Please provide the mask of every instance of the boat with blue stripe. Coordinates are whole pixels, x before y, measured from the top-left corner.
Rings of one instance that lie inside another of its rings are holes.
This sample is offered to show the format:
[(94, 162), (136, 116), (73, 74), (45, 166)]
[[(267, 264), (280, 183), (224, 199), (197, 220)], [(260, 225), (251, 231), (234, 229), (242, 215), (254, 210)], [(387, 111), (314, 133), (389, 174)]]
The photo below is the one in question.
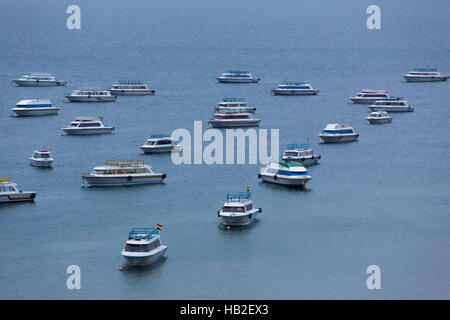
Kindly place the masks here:
[(258, 178), (265, 182), (285, 185), (292, 186), (300, 186), (304, 187), (309, 180), (313, 179), (303, 164), (296, 162), (270, 162), (267, 166), (262, 169), (258, 175)]
[(17, 103), (15, 107), (11, 109), (17, 116), (36, 116), (49, 115), (53, 115), (58, 113), (60, 109), (59, 107), (54, 107), (50, 100), (44, 99), (46, 100), (36, 99), (30, 99), (28, 100), (22, 100)]
[(318, 136), (323, 140), (324, 143), (334, 143), (347, 142), (356, 141), (359, 136), (352, 127), (346, 124), (328, 124)]
[(283, 161), (288, 162), (300, 162), (305, 166), (309, 166), (317, 164), (321, 156), (314, 153), (314, 151), (309, 144), (288, 144), (286, 147), (282, 157)]
[(307, 83), (303, 82), (291, 81), (285, 81), (281, 84), (277, 85), (278, 86), (270, 91), (274, 95), (317, 95), (319, 91), (318, 89), (313, 89), (311, 85)]
[(228, 71), (221, 74), (220, 76), (216, 77), (216, 81), (217, 80), (222, 83), (256, 83), (260, 81), (260, 78), (257, 78), (253, 77), (251, 73), (247, 71), (237, 70), (228, 70)]

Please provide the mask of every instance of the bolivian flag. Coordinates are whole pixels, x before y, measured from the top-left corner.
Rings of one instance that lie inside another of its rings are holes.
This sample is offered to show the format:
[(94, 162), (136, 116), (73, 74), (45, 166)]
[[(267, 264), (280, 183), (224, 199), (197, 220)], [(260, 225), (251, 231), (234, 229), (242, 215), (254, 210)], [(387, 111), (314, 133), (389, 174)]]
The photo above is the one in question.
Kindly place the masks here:
[(162, 230), (163, 226), (159, 224), (157, 224), (157, 228), (158, 230)]
[(251, 191), (250, 190), (249, 186), (247, 186), (246, 189), (247, 192)]

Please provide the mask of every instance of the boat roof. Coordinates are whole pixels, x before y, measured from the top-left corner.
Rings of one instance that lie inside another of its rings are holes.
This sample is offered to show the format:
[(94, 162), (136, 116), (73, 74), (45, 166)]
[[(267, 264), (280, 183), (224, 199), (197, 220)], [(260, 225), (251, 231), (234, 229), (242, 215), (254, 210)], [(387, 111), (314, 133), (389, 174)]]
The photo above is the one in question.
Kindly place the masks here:
[(240, 192), (237, 194), (232, 194), (228, 193), (226, 199), (227, 202), (241, 202), (246, 201), (251, 199), (251, 192), (247, 191), (248, 192)]
[(228, 70), (227, 73), (238, 74), (246, 74), (250, 73), (248, 71), (236, 70)]
[(125, 85), (141, 85), (145, 83), (141, 80), (120, 80), (116, 83), (118, 84)]
[(103, 91), (101, 92), (105, 91), (110, 92), (105, 89), (97, 87), (84, 87), (82, 88), (81, 88), (73, 90), (74, 92), (85, 91)]
[(0, 183), (4, 184), (11, 183), (10, 180), (10, 178), (8, 177), (0, 177)]
[(51, 73), (41, 72), (31, 72), (26, 75), (37, 76), (52, 76), (52, 74)]
[(311, 148), (310, 144), (297, 144), (293, 143), (295, 144), (287, 144), (286, 149), (288, 150), (292, 150), (297, 149), (302, 150), (311, 149)]
[(158, 235), (158, 229), (156, 228), (134, 228), (129, 232), (128, 239), (131, 240), (142, 240), (140, 239), (148, 240)]
[(327, 124), (327, 127), (326, 125), (325, 130), (330, 130), (341, 129), (345, 129), (352, 128), (352, 127), (346, 124)]
[(307, 172), (306, 168), (300, 163), (294, 162), (288, 162), (290, 163), (282, 162), (271, 162), (268, 166), (274, 169), (287, 169), (292, 172)]
[(101, 116), (97, 117), (76, 117), (74, 121), (72, 122), (86, 122), (99, 121), (103, 121), (103, 117), (99, 117)]
[(30, 104), (37, 102), (48, 104), (51, 104), (51, 101), (47, 99), (44, 99), (42, 100), (38, 98), (34, 99), (31, 99), (21, 100), (16, 104), (20, 105)]
[(224, 98), (223, 97), (222, 102), (244, 102), (246, 101), (245, 98)]
[(370, 112), (370, 114), (389, 114), (385, 111), (372, 111), (374, 112)]
[(302, 85), (306, 84), (305, 82), (293, 81), (285, 81), (281, 84), (286, 85)]
[(150, 136), (149, 140), (152, 139), (156, 140), (157, 139), (167, 139), (171, 140), (173, 139), (170, 135), (162, 134), (154, 134)]
[(418, 72), (437, 72), (437, 69), (435, 68), (414, 68), (413, 71)]
[(96, 167), (95, 169), (100, 169), (104, 168), (108, 169), (112, 167), (117, 167), (121, 168), (126, 167), (144, 167), (142, 166), (151, 167), (147, 165), (145, 165), (143, 160), (125, 159), (121, 159), (119, 160), (107, 160), (104, 162), (105, 166)]
[(363, 93), (390, 93), (387, 90), (383, 90), (371, 89), (364, 89), (360, 92)]
[(48, 153), (49, 155), (50, 152), (44, 148), (42, 149), (40, 149), (33, 152), (37, 153)]

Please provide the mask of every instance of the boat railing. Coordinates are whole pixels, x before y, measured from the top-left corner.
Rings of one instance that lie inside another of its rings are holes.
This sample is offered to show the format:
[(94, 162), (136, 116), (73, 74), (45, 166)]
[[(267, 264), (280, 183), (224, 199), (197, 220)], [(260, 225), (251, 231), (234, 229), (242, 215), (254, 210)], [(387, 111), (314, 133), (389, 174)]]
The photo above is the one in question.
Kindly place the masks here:
[(286, 149), (290, 150), (297, 149), (309, 149), (311, 148), (310, 144), (287, 144)]
[(306, 84), (305, 82), (289, 81), (285, 81), (284, 80), (283, 85), (302, 85)]
[(222, 102), (245, 102), (245, 98), (224, 98), (223, 97)]
[(144, 84), (142, 80), (120, 80), (119, 79), (118, 84), (125, 85), (142, 85)]
[(170, 140), (170, 136), (169, 135), (161, 134), (153, 134), (155, 135), (151, 135), (150, 138), (151, 139), (165, 138), (169, 138)]
[(244, 200), (248, 200), (251, 199), (251, 192), (239, 192), (239, 194), (227, 194), (227, 202), (240, 202)]
[(158, 229), (156, 228), (133, 228), (129, 233), (128, 239), (147, 239), (153, 236), (158, 234)]
[(227, 73), (234, 74), (249, 74), (249, 72), (248, 71), (236, 70), (228, 70)]
[(10, 178), (8, 177), (0, 177), (0, 182), (5, 182), (9, 183), (10, 182)]
[(119, 160), (106, 160), (104, 163), (105, 165), (110, 166), (126, 167), (137, 166), (143, 166), (145, 161), (136, 159), (136, 160), (125, 159), (121, 159)]
[(413, 71), (418, 72), (437, 72), (437, 69), (435, 68), (414, 68)]

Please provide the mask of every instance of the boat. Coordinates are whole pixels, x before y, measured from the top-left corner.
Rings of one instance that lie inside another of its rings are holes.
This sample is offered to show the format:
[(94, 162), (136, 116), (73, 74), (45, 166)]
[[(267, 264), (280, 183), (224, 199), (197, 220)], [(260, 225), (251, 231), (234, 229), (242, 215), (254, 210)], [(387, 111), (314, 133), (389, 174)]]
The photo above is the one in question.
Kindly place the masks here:
[(34, 201), (37, 192), (31, 191), (23, 191), (19, 189), (16, 183), (12, 183), (8, 177), (0, 177), (0, 203), (18, 202), (25, 201)]
[(222, 83), (256, 83), (260, 81), (260, 79), (258, 78), (254, 78), (250, 72), (246, 71), (234, 70), (230, 70), (228, 71), (223, 73), (219, 76), (215, 78)]
[(156, 183), (162, 183), (166, 177), (166, 174), (153, 172), (151, 166), (147, 165), (141, 160), (106, 160), (103, 166), (99, 166), (94, 168), (93, 172), (89, 173), (82, 173), (83, 186), (85, 180), (91, 186), (109, 186), (132, 185)]
[(349, 142), (357, 140), (359, 135), (352, 127), (346, 124), (328, 124), (318, 136), (323, 140), (324, 143), (332, 143)]
[(65, 96), (69, 101), (74, 102), (112, 102), (116, 101), (117, 95), (111, 95), (110, 91), (106, 90), (98, 89), (81, 89), (79, 90), (75, 90), (70, 94)]
[(373, 111), (377, 111), (398, 112), (413, 112), (415, 108), (409, 105), (408, 106), (408, 101), (403, 98), (397, 97), (399, 98), (391, 98), (386, 100), (376, 101), (373, 105), (369, 106), (369, 109)]
[(161, 259), (164, 255), (168, 247), (168, 246), (162, 244), (159, 233), (158, 228), (133, 228), (129, 233), (125, 248), (122, 250), (121, 254), (126, 260), (127, 266), (140, 266), (153, 264)]
[(293, 162), (285, 163), (287, 162), (270, 162), (267, 166), (262, 169), (258, 175), (258, 178), (265, 182), (291, 186), (300, 186), (304, 187), (308, 181), (312, 179), (307, 170), (301, 163)]
[(174, 139), (167, 135), (166, 135), (156, 134), (158, 135), (153, 135), (149, 138), (145, 144), (141, 146), (141, 150), (142, 149), (144, 153), (161, 153), (166, 152), (179, 151), (179, 147), (180, 146), (175, 143)]
[(38, 86), (42, 87), (55, 86), (64, 86), (66, 85), (66, 81), (61, 80), (57, 80), (52, 74), (48, 73), (30, 73), (22, 76), (18, 79), (11, 80), (19, 86)]
[(286, 162), (300, 162), (305, 166), (309, 166), (317, 164), (321, 156), (314, 153), (313, 149), (311, 148), (310, 144), (288, 144), (282, 156), (282, 160)]
[(369, 124), (377, 124), (390, 123), (392, 122), (392, 118), (390, 117), (386, 111), (373, 111), (375, 112), (371, 112), (367, 118), (366, 118)]
[(319, 91), (318, 89), (313, 89), (311, 85), (307, 83), (303, 82), (289, 81), (285, 81), (281, 84), (277, 85), (278, 86), (270, 91), (274, 95), (316, 95), (320, 92)]
[(17, 103), (15, 107), (11, 109), (17, 116), (34, 116), (53, 115), (59, 113), (60, 107), (53, 106), (50, 100), (32, 99), (27, 100), (22, 100)]
[(103, 124), (103, 117), (78, 117), (68, 126), (61, 129), (67, 133), (67, 134), (76, 135), (104, 134), (108, 134), (112, 132), (116, 127), (107, 126)]
[(113, 95), (154, 95), (155, 91), (147, 86), (143, 81), (139, 80), (121, 80), (114, 84), (111, 88), (107, 89)]
[(222, 223), (227, 226), (242, 226), (247, 225), (254, 221), (257, 215), (262, 212), (262, 208), (254, 208), (253, 202), (251, 198), (251, 192), (247, 191), (248, 192), (240, 192), (237, 194), (227, 194), (226, 200), (224, 204), (222, 209), (218, 213), (218, 217), (222, 218)]
[(371, 104), (375, 102), (376, 101), (386, 100), (390, 98), (389, 92), (385, 90), (379, 90), (363, 89), (361, 92), (354, 96), (349, 97), (352, 102), (358, 104)]
[(246, 113), (254, 113), (256, 110), (256, 108), (247, 106), (247, 104), (244, 98), (225, 98), (220, 102), (219, 102), (215, 109), (216, 111), (221, 112), (227, 112)]
[(239, 127), (251, 127), (258, 126), (261, 120), (259, 119), (252, 118), (250, 114), (248, 113), (223, 112), (219, 113), (215, 113), (212, 119), (207, 121), (214, 127), (222, 128)]
[(29, 157), (30, 165), (37, 167), (49, 167), (51, 166), (53, 162), (53, 158), (51, 158), (50, 153), (49, 151), (43, 148), (35, 151), (30, 159)]
[(435, 68), (415, 68), (411, 71), (410, 71), (405, 75), (402, 77), (408, 82), (430, 82), (447, 81), (449, 77), (447, 76), (442, 76), (439, 71)]

